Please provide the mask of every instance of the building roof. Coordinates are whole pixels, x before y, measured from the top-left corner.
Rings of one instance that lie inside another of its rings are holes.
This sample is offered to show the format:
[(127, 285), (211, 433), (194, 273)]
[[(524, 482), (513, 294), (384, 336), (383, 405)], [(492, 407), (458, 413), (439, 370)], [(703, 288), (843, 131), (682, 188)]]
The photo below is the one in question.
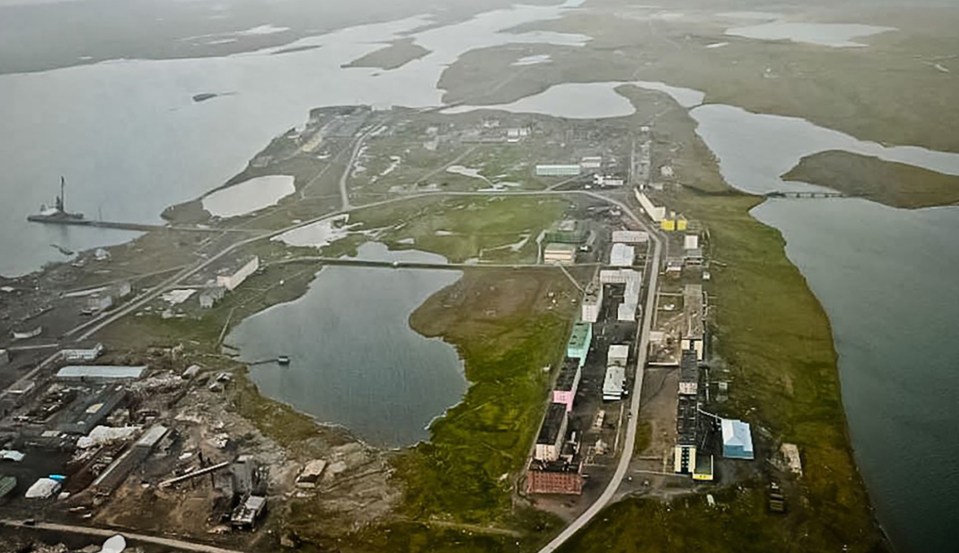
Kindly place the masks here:
[(566, 405), (561, 403), (551, 403), (548, 409), (539, 433), (536, 444), (556, 444), (566, 416)]
[(580, 370), (580, 366), (578, 360), (566, 357), (564, 360), (555, 385), (555, 390), (564, 391), (571, 391), (576, 381), (576, 377)]
[(625, 389), (626, 375), (625, 368), (620, 366), (615, 365), (607, 368), (605, 375), (603, 387), (603, 395), (621, 395)]
[(629, 345), (621, 344), (614, 344), (609, 346), (608, 353), (608, 358), (623, 358), (628, 359), (629, 353)]
[(632, 266), (635, 258), (635, 248), (622, 243), (614, 243), (611, 249), (610, 256), (610, 264), (619, 267), (627, 267)]
[(696, 438), (698, 422), (698, 407), (696, 398), (692, 396), (679, 395), (678, 399), (677, 412), (677, 440), (680, 445), (696, 445)]
[(544, 253), (548, 254), (551, 253), (571, 253), (575, 254), (579, 248), (575, 244), (556, 242), (547, 243), (544, 249)]
[(703, 318), (704, 313), (703, 304), (703, 292), (702, 285), (696, 284), (687, 284), (684, 288), (684, 310), (686, 321), (686, 326), (684, 337), (698, 339), (702, 339), (705, 332)]
[(612, 233), (612, 241), (618, 243), (623, 243), (627, 244), (634, 243), (644, 243), (648, 241), (649, 237), (648, 233), (644, 231), (622, 230), (614, 230)]
[(64, 366), (57, 373), (55, 377), (65, 379), (77, 379), (81, 378), (100, 379), (137, 379), (143, 376), (147, 370), (147, 366), (119, 366), (97, 365), (84, 365), (80, 366)]
[(568, 341), (568, 347), (580, 349), (584, 349), (588, 346), (591, 335), (591, 323), (579, 321), (573, 324), (572, 332)]
[(749, 424), (739, 420), (733, 419), (722, 419), (721, 425), (723, 442), (724, 448), (729, 447), (740, 448), (745, 452), (751, 454), (753, 451), (753, 447), (750, 428)]
[(698, 353), (694, 350), (683, 350), (680, 365), (680, 382), (698, 383), (698, 379), (699, 375), (698, 370)]

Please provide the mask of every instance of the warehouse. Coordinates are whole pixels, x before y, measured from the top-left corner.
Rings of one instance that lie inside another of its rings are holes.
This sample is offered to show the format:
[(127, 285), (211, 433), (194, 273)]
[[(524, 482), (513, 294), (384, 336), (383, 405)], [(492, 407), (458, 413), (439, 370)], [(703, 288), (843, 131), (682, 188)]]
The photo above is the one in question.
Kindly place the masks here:
[(539, 461), (550, 462), (556, 461), (559, 457), (562, 449), (568, 424), (568, 417), (565, 404), (551, 403), (548, 409), (538, 436), (535, 447), (534, 458)]
[(626, 374), (625, 367), (615, 365), (608, 367), (605, 375), (603, 387), (603, 401), (614, 401), (622, 399), (625, 394)]
[(571, 264), (575, 263), (578, 248), (575, 244), (559, 243), (548, 243), (543, 250), (543, 262), (555, 264)]
[(72, 362), (79, 361), (94, 361), (103, 353), (104, 348), (101, 342), (84, 347), (69, 348), (61, 350), (60, 355), (63, 360)]
[(566, 405), (566, 411), (571, 413), (575, 398), (581, 378), (582, 371), (577, 359), (567, 357), (564, 360), (552, 394), (552, 402)]
[(579, 164), (542, 164), (535, 166), (535, 172), (536, 176), (577, 176), (581, 174), (582, 169)]
[(585, 362), (590, 346), (592, 338), (592, 326), (589, 322), (579, 321), (574, 324), (567, 346), (566, 356), (572, 358), (579, 360), (579, 366), (582, 367)]
[(169, 431), (167, 427), (160, 425), (155, 425), (145, 432), (139, 440), (132, 445), (129, 449), (106, 468), (93, 482), (91, 488), (99, 494), (109, 494), (125, 480), (131, 471), (147, 459), (152, 451), (161, 440), (166, 436)]
[(583, 303), (581, 307), (582, 316), (582, 320), (591, 323), (597, 322), (601, 310), (603, 299), (603, 285), (594, 279), (586, 288)]
[(624, 230), (613, 230), (611, 239), (613, 243), (634, 244), (643, 244), (648, 242), (649, 238), (648, 233), (644, 231)]
[(74, 380), (96, 382), (118, 381), (127, 380), (135, 380), (141, 378), (148, 370), (148, 366), (120, 366), (98, 365), (69, 365), (61, 368), (56, 374), (56, 378), (62, 380)]
[(723, 446), (723, 456), (726, 458), (752, 460), (754, 456), (750, 425), (742, 421), (733, 419), (723, 419), (721, 423)]
[(216, 281), (217, 285), (224, 288), (229, 291), (233, 291), (239, 286), (251, 275), (259, 269), (259, 257), (254, 255), (247, 258), (240, 262), (235, 269), (228, 269), (216, 276)]
[(226, 288), (219, 286), (212, 286), (205, 289), (199, 296), (198, 300), (201, 308), (210, 309), (225, 296)]
[(610, 265), (614, 267), (630, 267), (633, 265), (635, 257), (635, 247), (620, 243), (613, 243), (610, 253)]

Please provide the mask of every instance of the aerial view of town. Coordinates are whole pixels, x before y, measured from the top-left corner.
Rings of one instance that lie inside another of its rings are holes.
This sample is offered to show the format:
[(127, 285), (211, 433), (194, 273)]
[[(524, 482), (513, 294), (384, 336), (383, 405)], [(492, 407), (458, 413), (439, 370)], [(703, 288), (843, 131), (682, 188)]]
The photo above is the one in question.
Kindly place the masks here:
[(272, 1), (247, 0), (0, 0), (0, 396), (0, 553), (135, 552), (828, 552), (901, 553), (951, 551), (959, 539), (959, 442), (951, 437), (959, 391), (959, 246), (959, 4), (951, 0), (814, 1), (680, 0), (662, 6), (622, 0)]

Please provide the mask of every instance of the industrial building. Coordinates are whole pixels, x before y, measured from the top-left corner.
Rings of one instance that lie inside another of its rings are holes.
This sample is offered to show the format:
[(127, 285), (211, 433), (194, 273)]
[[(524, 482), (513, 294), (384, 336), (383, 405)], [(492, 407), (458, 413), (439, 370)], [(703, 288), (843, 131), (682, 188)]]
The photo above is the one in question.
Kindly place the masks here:
[(582, 375), (581, 367), (577, 359), (567, 357), (564, 360), (552, 393), (552, 402), (566, 405), (566, 411), (571, 412), (574, 404), (575, 398)]
[(662, 231), (672, 232), (676, 231), (681, 232), (688, 230), (688, 222), (682, 215), (678, 215), (672, 212), (668, 217), (663, 218), (660, 222), (660, 227)]
[(603, 386), (603, 401), (614, 401), (622, 399), (625, 394), (626, 374), (626, 370), (624, 366), (614, 365), (608, 367), (606, 371)]
[(566, 405), (559, 403), (550, 403), (535, 444), (534, 459), (545, 462), (553, 462), (559, 459), (568, 426), (568, 417)]
[(259, 269), (259, 257), (255, 255), (247, 258), (240, 262), (235, 269), (230, 269), (216, 276), (216, 281), (217, 285), (224, 288), (229, 291), (233, 291), (239, 286), (251, 275)]
[(543, 234), (543, 242), (551, 243), (581, 244), (587, 241), (590, 232), (582, 222), (574, 220), (564, 220), (555, 224)]
[(697, 354), (695, 350), (683, 350), (681, 355), (679, 388), (678, 393), (681, 395), (698, 396), (698, 391), (699, 375)]
[(632, 269), (604, 269), (600, 271), (600, 282), (603, 284), (626, 284), (633, 280), (641, 283), (642, 277), (642, 273)]
[(581, 174), (582, 170), (581, 166), (578, 164), (540, 164), (535, 166), (535, 172), (536, 176), (577, 176)]
[(239, 529), (251, 529), (263, 514), (266, 509), (267, 499), (262, 496), (247, 495), (236, 508), (232, 513), (230, 521), (232, 526)]
[(166, 436), (169, 430), (166, 426), (156, 425), (149, 429), (129, 448), (103, 471), (92, 483), (91, 488), (99, 494), (109, 494), (119, 486), (127, 477), (131, 471), (143, 462), (162, 439)]
[(592, 280), (587, 286), (585, 293), (583, 302), (581, 306), (581, 320), (591, 323), (596, 323), (599, 317), (602, 306), (603, 298), (603, 284), (596, 280)]
[(225, 295), (226, 289), (221, 286), (211, 286), (202, 291), (198, 299), (201, 308), (208, 309), (213, 308)]
[(677, 412), (677, 444), (674, 449), (674, 472), (684, 474), (691, 474), (697, 465), (697, 450), (698, 410), (698, 402), (696, 396), (680, 395), (678, 399)]
[(61, 360), (72, 362), (83, 361), (95, 361), (104, 351), (104, 347), (100, 342), (83, 347), (67, 348), (60, 351)]
[(530, 494), (546, 494), (581, 495), (585, 480), (580, 471), (580, 464), (574, 464), (562, 462), (556, 463), (542, 463), (534, 461), (530, 464), (526, 480), (526, 492)]
[(623, 230), (615, 230), (612, 233), (611, 241), (615, 243), (632, 244), (646, 244), (649, 240), (649, 235), (646, 231)]
[(114, 384), (97, 390), (87, 390), (83, 393), (75, 395), (66, 395), (65, 398), (74, 398), (60, 413), (54, 426), (57, 431), (64, 433), (86, 435), (99, 424), (127, 398), (126, 390), (121, 386)]
[(623, 178), (610, 175), (595, 174), (593, 180), (593, 185), (601, 187), (619, 187), (624, 185), (625, 181)]
[(699, 248), (699, 236), (696, 234), (686, 234), (684, 237), (684, 250), (688, 250), (695, 249)]
[(575, 244), (561, 243), (549, 243), (544, 247), (543, 254), (543, 262), (555, 264), (575, 264), (578, 248)]
[(627, 364), (629, 353), (629, 346), (624, 344), (613, 344), (608, 348), (607, 363), (608, 366), (613, 366), (615, 365), (625, 367)]
[(600, 156), (587, 156), (582, 158), (579, 165), (584, 171), (589, 170), (597, 170), (602, 168), (603, 162), (603, 158)]
[(592, 324), (584, 321), (579, 321), (574, 323), (570, 337), (567, 344), (566, 357), (577, 359), (579, 360), (579, 366), (582, 367), (585, 362), (590, 346), (592, 338)]
[(148, 370), (148, 366), (121, 366), (99, 365), (72, 365), (62, 367), (56, 374), (56, 378), (60, 380), (73, 380), (91, 382), (104, 382), (130, 380), (135, 380), (141, 378)]
[(704, 299), (702, 285), (696, 284), (687, 284), (684, 288), (684, 327), (681, 342), (681, 350), (695, 350), (699, 361), (703, 361), (705, 357), (705, 348)]
[(634, 264), (635, 254), (635, 247), (620, 243), (614, 243), (610, 251), (610, 265), (614, 267), (630, 267)]
[(754, 456), (750, 425), (742, 421), (734, 419), (722, 419), (721, 424), (723, 447), (723, 455), (725, 458), (753, 460)]
[(655, 206), (647, 196), (637, 188), (634, 193), (643, 210), (654, 223), (659, 223), (665, 219), (666, 213), (665, 207)]

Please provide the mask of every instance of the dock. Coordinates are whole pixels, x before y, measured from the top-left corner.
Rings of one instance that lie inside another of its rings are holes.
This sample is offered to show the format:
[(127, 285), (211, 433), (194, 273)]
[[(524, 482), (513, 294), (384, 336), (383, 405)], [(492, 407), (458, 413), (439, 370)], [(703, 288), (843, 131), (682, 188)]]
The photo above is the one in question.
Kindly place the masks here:
[(829, 198), (842, 198), (855, 197), (836, 191), (772, 191), (764, 194), (766, 198), (804, 199)]
[(212, 233), (229, 232), (244, 232), (249, 233), (260, 232), (254, 229), (246, 229), (188, 226), (180, 226), (123, 222), (103, 221), (73, 218), (51, 217), (44, 215), (28, 215), (26, 221), (38, 223), (111, 229), (132, 231), (147, 232), (159, 230), (170, 230)]

